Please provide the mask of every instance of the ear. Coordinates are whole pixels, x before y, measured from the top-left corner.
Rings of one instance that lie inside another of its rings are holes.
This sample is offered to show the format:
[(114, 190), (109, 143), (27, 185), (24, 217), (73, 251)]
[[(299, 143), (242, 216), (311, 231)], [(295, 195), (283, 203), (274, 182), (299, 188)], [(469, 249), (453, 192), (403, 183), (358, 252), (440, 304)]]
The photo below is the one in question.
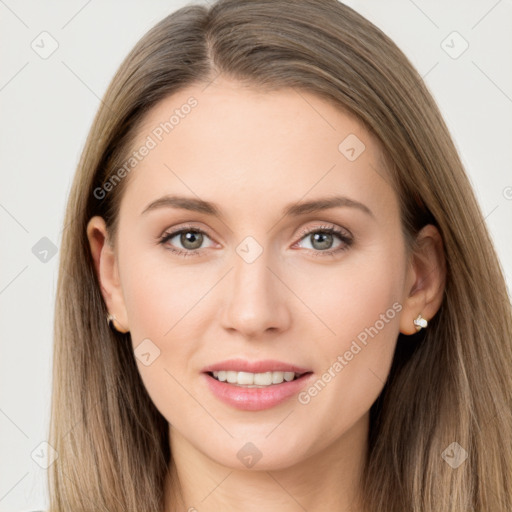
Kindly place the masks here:
[(428, 322), (434, 317), (442, 303), (446, 279), (446, 267), (444, 247), (441, 235), (436, 227), (430, 224), (420, 230), (413, 245), (406, 280), (406, 297), (403, 304), (403, 309), (400, 319), (400, 332), (407, 335), (414, 334), (418, 331), (413, 323), (420, 313)]
[(109, 239), (106, 224), (103, 218), (99, 216), (95, 216), (90, 219), (87, 226), (87, 235), (101, 291), (109, 312), (115, 317), (114, 325), (116, 329), (121, 332), (129, 332), (126, 308), (119, 278), (117, 259), (114, 250)]

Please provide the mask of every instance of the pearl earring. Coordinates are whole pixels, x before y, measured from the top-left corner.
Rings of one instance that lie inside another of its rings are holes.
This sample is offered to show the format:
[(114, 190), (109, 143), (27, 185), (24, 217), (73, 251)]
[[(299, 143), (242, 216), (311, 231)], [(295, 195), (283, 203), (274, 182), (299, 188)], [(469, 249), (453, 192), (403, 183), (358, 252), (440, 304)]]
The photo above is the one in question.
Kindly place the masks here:
[(108, 325), (110, 329), (116, 330), (115, 327), (114, 323), (115, 317), (110, 313), (108, 313), (106, 320)]
[(106, 320), (109, 327), (111, 329), (118, 332), (125, 333), (129, 331), (127, 330), (120, 329), (116, 327), (116, 320), (115, 316), (110, 313), (107, 314)]
[(425, 318), (424, 319), (420, 313), (418, 316), (413, 322), (416, 327), (416, 330), (419, 331), (423, 328), (426, 328), (428, 324), (428, 322)]

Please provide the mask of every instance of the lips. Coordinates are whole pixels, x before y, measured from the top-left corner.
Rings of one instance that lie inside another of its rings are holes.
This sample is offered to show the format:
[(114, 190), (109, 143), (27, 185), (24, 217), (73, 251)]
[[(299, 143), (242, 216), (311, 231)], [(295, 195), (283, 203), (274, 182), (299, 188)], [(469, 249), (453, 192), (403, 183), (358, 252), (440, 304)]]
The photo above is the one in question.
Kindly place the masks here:
[[(300, 366), (273, 360), (267, 360), (252, 362), (240, 359), (227, 360), (205, 367), (202, 371), (207, 387), (215, 397), (226, 404), (239, 410), (252, 411), (259, 411), (277, 406), (296, 395), (315, 378), (313, 372)], [(295, 378), (290, 381), (281, 381), (275, 384), (260, 386), (256, 385), (244, 386), (237, 383), (222, 382), (214, 377), (213, 372), (227, 372), (232, 373), (239, 372), (238, 379), (245, 372), (249, 374), (264, 374), (268, 372), (279, 372), (295, 374)]]
[(248, 361), (243, 359), (230, 359), (207, 366), (202, 369), (202, 373), (210, 373), (214, 371), (232, 371), (254, 373), (261, 373), (278, 371), (285, 372), (293, 372), (300, 375), (306, 373), (311, 372), (312, 370), (295, 365), (275, 360)]

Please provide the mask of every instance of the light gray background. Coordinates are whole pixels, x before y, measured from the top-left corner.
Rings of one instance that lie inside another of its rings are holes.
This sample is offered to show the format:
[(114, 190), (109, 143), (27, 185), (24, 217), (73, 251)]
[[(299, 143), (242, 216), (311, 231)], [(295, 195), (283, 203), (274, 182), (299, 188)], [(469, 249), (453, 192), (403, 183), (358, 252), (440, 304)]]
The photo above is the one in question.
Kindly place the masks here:
[[(47, 472), (34, 461), (46, 450), (39, 445), (47, 439), (50, 400), (53, 312), (59, 253), (42, 263), (31, 250), (44, 236), (60, 248), (64, 207), (73, 175), (91, 123), (105, 89), (125, 55), (146, 31), (166, 15), (189, 2), (170, 0), (137, 1), (83, 0), (37, 2), (33, 0), (0, 0), (0, 142), (1, 170), (0, 207), (1, 245), (0, 284), (1, 343), (0, 370), (0, 512), (17, 512), (47, 507), (45, 481)], [(380, 27), (401, 47), (424, 77), (443, 113), (475, 189), (510, 285), (512, 281), (512, 245), (510, 231), (512, 213), (512, 0), (459, 0), (448, 3), (441, 0), (348, 0), (347, 3)], [(59, 44), (57, 50), (45, 60), (30, 45), (39, 45), (40, 52), (51, 48), (51, 37)], [(457, 58), (452, 58), (462, 50), (465, 39), (469, 48)], [(45, 30), (52, 36), (39, 36)]]

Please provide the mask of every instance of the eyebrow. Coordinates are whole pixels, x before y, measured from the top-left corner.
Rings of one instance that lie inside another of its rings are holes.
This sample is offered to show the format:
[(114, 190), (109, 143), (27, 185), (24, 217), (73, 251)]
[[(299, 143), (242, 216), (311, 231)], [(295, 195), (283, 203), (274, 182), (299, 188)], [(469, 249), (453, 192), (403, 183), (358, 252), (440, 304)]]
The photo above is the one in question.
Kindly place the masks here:
[[(367, 206), (362, 203), (344, 196), (333, 196), (331, 197), (321, 198), (309, 201), (290, 204), (283, 209), (282, 216), (298, 216), (338, 207), (349, 207), (358, 209), (372, 217), (375, 217), (373, 213)], [(153, 210), (165, 207), (183, 209), (214, 216), (221, 218), (222, 215), (218, 207), (213, 203), (196, 198), (166, 195), (148, 204), (141, 214), (145, 214)]]

